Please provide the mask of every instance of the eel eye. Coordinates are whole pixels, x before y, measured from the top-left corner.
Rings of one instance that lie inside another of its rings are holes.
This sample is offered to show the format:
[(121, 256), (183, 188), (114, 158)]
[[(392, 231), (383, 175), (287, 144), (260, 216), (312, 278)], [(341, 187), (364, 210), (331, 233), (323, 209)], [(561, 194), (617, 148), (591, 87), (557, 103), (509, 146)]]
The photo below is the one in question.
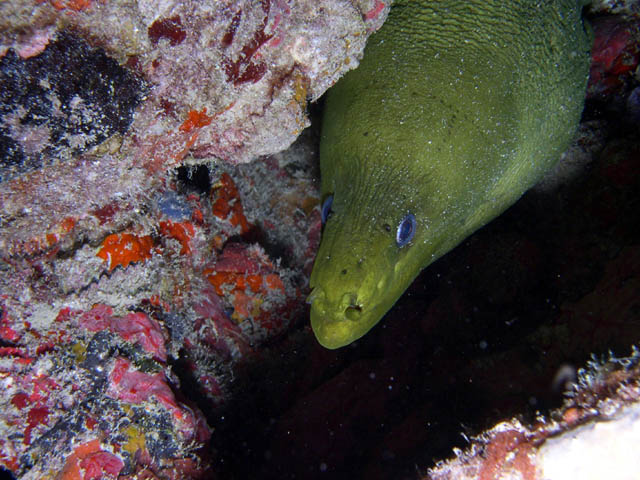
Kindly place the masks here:
[(398, 226), (396, 234), (396, 242), (398, 247), (402, 247), (406, 245), (411, 241), (415, 234), (417, 224), (415, 216), (411, 212), (402, 219)]
[(323, 225), (325, 224), (333, 212), (332, 212), (331, 208), (333, 199), (333, 195), (329, 195), (324, 201), (322, 206), (321, 213), (321, 220)]

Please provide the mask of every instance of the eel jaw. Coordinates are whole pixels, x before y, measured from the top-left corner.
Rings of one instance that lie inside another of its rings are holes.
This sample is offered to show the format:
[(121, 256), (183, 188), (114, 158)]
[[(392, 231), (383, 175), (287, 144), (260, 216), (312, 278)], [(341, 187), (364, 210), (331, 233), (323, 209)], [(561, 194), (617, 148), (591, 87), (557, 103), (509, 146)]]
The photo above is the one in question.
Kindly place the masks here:
[(339, 303), (335, 305), (328, 301), (325, 292), (319, 287), (315, 287), (307, 300), (311, 304), (310, 317), (312, 329), (319, 343), (327, 349), (336, 349), (348, 345), (366, 334), (380, 319), (385, 312), (378, 308), (366, 308), (358, 304), (353, 294), (344, 294)]

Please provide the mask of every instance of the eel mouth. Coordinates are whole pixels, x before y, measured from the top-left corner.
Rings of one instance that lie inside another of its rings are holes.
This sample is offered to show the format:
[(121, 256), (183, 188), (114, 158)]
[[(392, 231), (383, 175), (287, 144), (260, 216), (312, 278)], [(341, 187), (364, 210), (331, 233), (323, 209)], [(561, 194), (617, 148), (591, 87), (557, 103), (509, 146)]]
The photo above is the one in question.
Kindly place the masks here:
[(307, 303), (311, 303), (311, 325), (318, 342), (325, 347), (331, 349), (339, 348), (353, 342), (365, 334), (377, 321), (371, 314), (372, 312), (361, 303), (355, 293), (344, 293), (337, 302), (329, 301), (324, 291), (316, 286), (307, 299)]

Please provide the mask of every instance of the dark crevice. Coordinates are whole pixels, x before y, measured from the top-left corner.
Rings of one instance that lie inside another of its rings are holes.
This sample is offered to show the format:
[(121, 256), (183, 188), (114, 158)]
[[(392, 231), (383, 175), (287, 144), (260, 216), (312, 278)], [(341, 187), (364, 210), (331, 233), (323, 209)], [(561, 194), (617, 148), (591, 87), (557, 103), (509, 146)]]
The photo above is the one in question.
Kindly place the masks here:
[(208, 194), (211, 188), (211, 181), (209, 167), (205, 164), (201, 164), (199, 165), (183, 165), (175, 169), (175, 173), (180, 189), (186, 193), (195, 192), (199, 194)]

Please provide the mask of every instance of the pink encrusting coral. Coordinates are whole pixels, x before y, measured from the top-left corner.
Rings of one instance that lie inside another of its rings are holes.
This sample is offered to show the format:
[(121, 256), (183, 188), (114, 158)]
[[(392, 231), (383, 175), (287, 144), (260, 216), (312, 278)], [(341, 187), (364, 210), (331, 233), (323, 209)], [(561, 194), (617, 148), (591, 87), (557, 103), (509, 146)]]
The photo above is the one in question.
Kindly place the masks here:
[(164, 336), (160, 325), (154, 320), (142, 312), (130, 313), (123, 317), (113, 316), (113, 309), (108, 306), (99, 304), (94, 306), (91, 310), (79, 314), (77, 321), (80, 326), (90, 331), (95, 332), (107, 330), (116, 333), (121, 336), (124, 340), (139, 344), (148, 353), (152, 355), (154, 359), (164, 362), (167, 358)]
[(95, 439), (79, 445), (75, 448), (70, 456), (68, 456), (64, 466), (59, 476), (61, 480), (94, 480), (106, 478), (117, 478), (124, 466), (124, 462), (117, 456), (109, 452), (102, 450), (99, 439)]
[(178, 429), (188, 441), (205, 442), (209, 439), (210, 432), (204, 420), (184, 405), (179, 404), (163, 373), (150, 374), (139, 371), (127, 359), (120, 357), (115, 359), (114, 365), (109, 377), (109, 385), (106, 392), (108, 396), (133, 404), (142, 404), (154, 399), (170, 411), (178, 425)]
[[(151, 465), (160, 468), (166, 456), (173, 454), (171, 449), (161, 454), (149, 449), (146, 438), (163, 418), (167, 444), (182, 445), (185, 452), (205, 446), (210, 438), (210, 430), (200, 411), (177, 398), (173, 391), (164, 366), (167, 355), (163, 333), (159, 323), (141, 311), (120, 316), (114, 315), (111, 307), (99, 304), (84, 312), (63, 307), (50, 325), (46, 337), (39, 334), (29, 327), (19, 340), (30, 347), (16, 350), (0, 360), (0, 375), (6, 391), (0, 399), (7, 425), (23, 426), (19, 437), (14, 435), (0, 442), (0, 463), (15, 472), (25, 469), (18, 459), (26, 453), (36, 458), (52, 458), (30, 468), (30, 474), (38, 476), (58, 465), (60, 479), (82, 479), (115, 478), (120, 472)], [(131, 360), (117, 355), (117, 348), (127, 352), (126, 344), (139, 345), (144, 353), (130, 355), (153, 370), (143, 370)], [(101, 437), (86, 443), (88, 448), (72, 447), (75, 438), (85, 438), (90, 432)], [(73, 433), (61, 439), (50, 433), (59, 429), (71, 429)], [(135, 427), (131, 426), (132, 407), (141, 424)], [(54, 454), (50, 442), (57, 442)], [(52, 358), (56, 361), (57, 368), (52, 368)], [(56, 339), (55, 345), (50, 345), (51, 339)]]

